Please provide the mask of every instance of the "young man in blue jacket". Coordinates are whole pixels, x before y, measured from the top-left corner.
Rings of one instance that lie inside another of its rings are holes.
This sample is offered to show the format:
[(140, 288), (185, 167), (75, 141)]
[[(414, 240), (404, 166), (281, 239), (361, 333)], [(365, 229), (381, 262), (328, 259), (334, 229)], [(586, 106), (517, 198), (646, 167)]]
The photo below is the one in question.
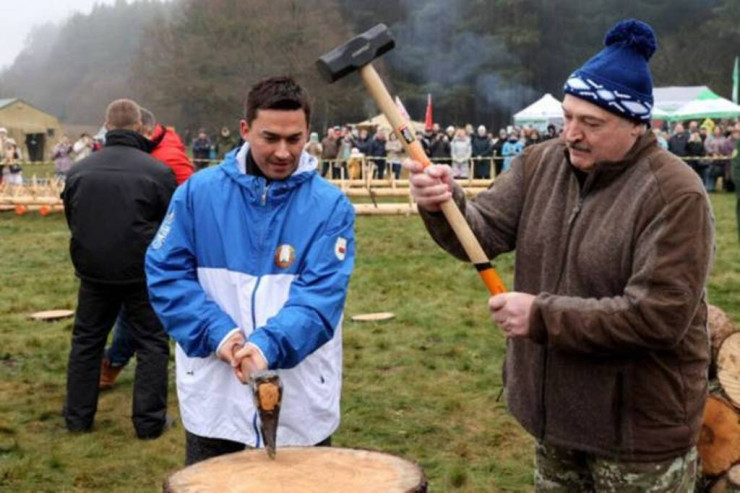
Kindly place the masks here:
[(342, 358), (341, 322), (348, 284), (354, 261), (354, 209), (345, 196), (316, 173), (317, 160), (303, 151), (308, 135), (311, 109), (306, 92), (290, 78), (279, 77), (262, 80), (250, 90), (240, 130), (246, 144), (228, 154), (222, 164), (196, 174), (176, 191), (165, 219), (147, 253), (146, 270), (152, 304), (168, 332), (176, 341), (177, 389), (186, 436), (186, 464), (191, 464), (217, 455), (260, 446), (258, 415), (240, 369), (278, 369), (284, 389), (277, 439), (278, 446), (308, 446), (328, 443), (339, 422)]

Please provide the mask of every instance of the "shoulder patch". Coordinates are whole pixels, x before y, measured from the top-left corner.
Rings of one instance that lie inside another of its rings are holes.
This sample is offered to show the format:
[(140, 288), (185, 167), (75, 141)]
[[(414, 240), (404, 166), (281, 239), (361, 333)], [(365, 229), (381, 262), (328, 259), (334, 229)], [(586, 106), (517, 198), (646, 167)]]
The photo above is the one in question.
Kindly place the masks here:
[(174, 211), (165, 217), (165, 219), (161, 225), (151, 245), (153, 249), (158, 250), (163, 246), (165, 240), (171, 231), (172, 223), (174, 219), (175, 215)]
[(335, 254), (337, 258), (341, 261), (345, 260), (346, 255), (347, 245), (347, 239), (343, 237), (338, 237), (335, 246)]

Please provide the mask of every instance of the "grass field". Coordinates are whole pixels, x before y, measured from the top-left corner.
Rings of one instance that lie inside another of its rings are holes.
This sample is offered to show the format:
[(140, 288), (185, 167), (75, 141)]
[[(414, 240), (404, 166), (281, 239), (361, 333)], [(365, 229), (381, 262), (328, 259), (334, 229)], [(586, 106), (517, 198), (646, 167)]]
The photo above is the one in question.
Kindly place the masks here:
[[(392, 310), (397, 318), (383, 323), (344, 323), (345, 365), (342, 424), (333, 441), (338, 446), (381, 450), (420, 462), (435, 492), (531, 491), (531, 439), (522, 431), (499, 400), (504, 339), (492, 325), (486, 308), (487, 295), (474, 270), (442, 253), (427, 236), (418, 217), (360, 217), (357, 222), (358, 253), (346, 314)], [(39, 310), (75, 307), (77, 285), (68, 256), (68, 232), (62, 215), (0, 215), (0, 400), (0, 490), (29, 492), (62, 491), (159, 491), (164, 477), (182, 467), (184, 451), (181, 423), (156, 441), (136, 441), (130, 419), (133, 368), (126, 368), (116, 389), (102, 394), (94, 432), (75, 436), (65, 431), (60, 413), (64, 397), (66, 360), (70, 342), (72, 320), (50, 323), (28, 321), (27, 314)], [(740, 259), (734, 213), (734, 195), (712, 195), (717, 221), (717, 256), (710, 283), (710, 301), (727, 311), (737, 323), (740, 319)], [(511, 285), (512, 255), (496, 261), (507, 284)], [(170, 384), (170, 414), (178, 416), (176, 396)]]

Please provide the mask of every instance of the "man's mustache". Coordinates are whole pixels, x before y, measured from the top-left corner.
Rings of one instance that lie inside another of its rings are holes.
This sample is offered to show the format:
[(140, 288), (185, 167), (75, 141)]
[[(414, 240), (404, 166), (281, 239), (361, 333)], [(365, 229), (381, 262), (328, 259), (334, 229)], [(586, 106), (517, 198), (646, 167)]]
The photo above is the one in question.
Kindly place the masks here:
[(590, 152), (590, 148), (587, 147), (576, 142), (577, 143), (567, 144), (568, 149), (573, 149), (582, 152)]

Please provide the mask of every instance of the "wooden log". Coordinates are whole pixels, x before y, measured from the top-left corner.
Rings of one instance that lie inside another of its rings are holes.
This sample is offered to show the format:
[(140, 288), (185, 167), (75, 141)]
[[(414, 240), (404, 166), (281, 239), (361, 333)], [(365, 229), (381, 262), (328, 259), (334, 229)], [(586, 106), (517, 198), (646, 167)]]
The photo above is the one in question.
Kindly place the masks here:
[(740, 332), (735, 332), (726, 337), (719, 348), (717, 359), (717, 376), (723, 391), (732, 404), (740, 408)]
[(218, 457), (192, 465), (170, 476), (164, 483), (164, 492), (169, 493), (375, 493), (427, 493), (427, 481), (420, 467), (413, 463), (388, 454), (363, 450), (328, 447), (290, 447), (277, 449), (276, 459), (269, 459), (264, 449), (254, 449)]
[(17, 205), (62, 205), (63, 203), (60, 198), (48, 197), (16, 196), (0, 196), (0, 204)]
[(713, 476), (721, 475), (727, 471), (740, 460), (740, 418), (736, 409), (729, 403), (720, 397), (711, 394), (707, 401), (704, 411), (702, 428), (697, 446), (702, 464), (702, 471), (704, 475)]
[[(389, 178), (387, 179), (332, 179), (327, 181), (338, 186), (354, 188), (364, 188), (368, 186), (375, 188), (384, 187), (405, 188), (409, 187), (409, 179), (395, 179)], [(487, 188), (495, 181), (491, 179), (462, 179), (457, 182), (464, 187), (466, 186), (481, 187)]]
[[(408, 188), (393, 188), (385, 187), (383, 188), (373, 188), (369, 189), (365, 188), (345, 188), (341, 190), (349, 197), (367, 197), (371, 196), (384, 197), (405, 197), (411, 194)], [(473, 188), (462, 188), (466, 195), (470, 197), (487, 190), (486, 188)]]
[(708, 493), (740, 493), (740, 465), (734, 465), (727, 473), (709, 482), (704, 488), (700, 488), (699, 491), (705, 491)]
[(61, 309), (56, 310), (50, 310), (38, 312), (29, 315), (29, 318), (40, 321), (48, 321), (50, 322), (72, 317), (74, 314), (74, 310)]
[(355, 204), (354, 207), (357, 215), (406, 215), (417, 214), (418, 210), (416, 204), (400, 203), (383, 203), (375, 205), (371, 204)]
[(59, 213), (64, 211), (63, 205), (48, 205), (44, 204), (40, 205), (36, 204), (37, 205), (0, 205), (0, 212), (14, 212), (19, 215), (24, 215), (31, 211), (37, 211), (44, 216), (53, 213)]
[(408, 188), (399, 188), (395, 189), (386, 187), (384, 188), (373, 188), (369, 189), (365, 188), (347, 188), (342, 191), (349, 197), (368, 197), (372, 196), (379, 197), (406, 197), (410, 193)]
[(708, 324), (710, 332), (713, 360), (716, 361), (718, 351), (720, 346), (726, 337), (736, 331), (733, 323), (729, 316), (722, 310), (715, 305), (709, 304), (708, 307)]
[(728, 471), (727, 475), (730, 485), (731, 485), (737, 488), (737, 491), (740, 491), (740, 464), (736, 464)]
[(375, 313), (370, 313), (353, 315), (351, 318), (352, 321), (359, 322), (365, 322), (382, 321), (389, 320), (395, 317), (395, 314), (391, 312), (379, 312)]

